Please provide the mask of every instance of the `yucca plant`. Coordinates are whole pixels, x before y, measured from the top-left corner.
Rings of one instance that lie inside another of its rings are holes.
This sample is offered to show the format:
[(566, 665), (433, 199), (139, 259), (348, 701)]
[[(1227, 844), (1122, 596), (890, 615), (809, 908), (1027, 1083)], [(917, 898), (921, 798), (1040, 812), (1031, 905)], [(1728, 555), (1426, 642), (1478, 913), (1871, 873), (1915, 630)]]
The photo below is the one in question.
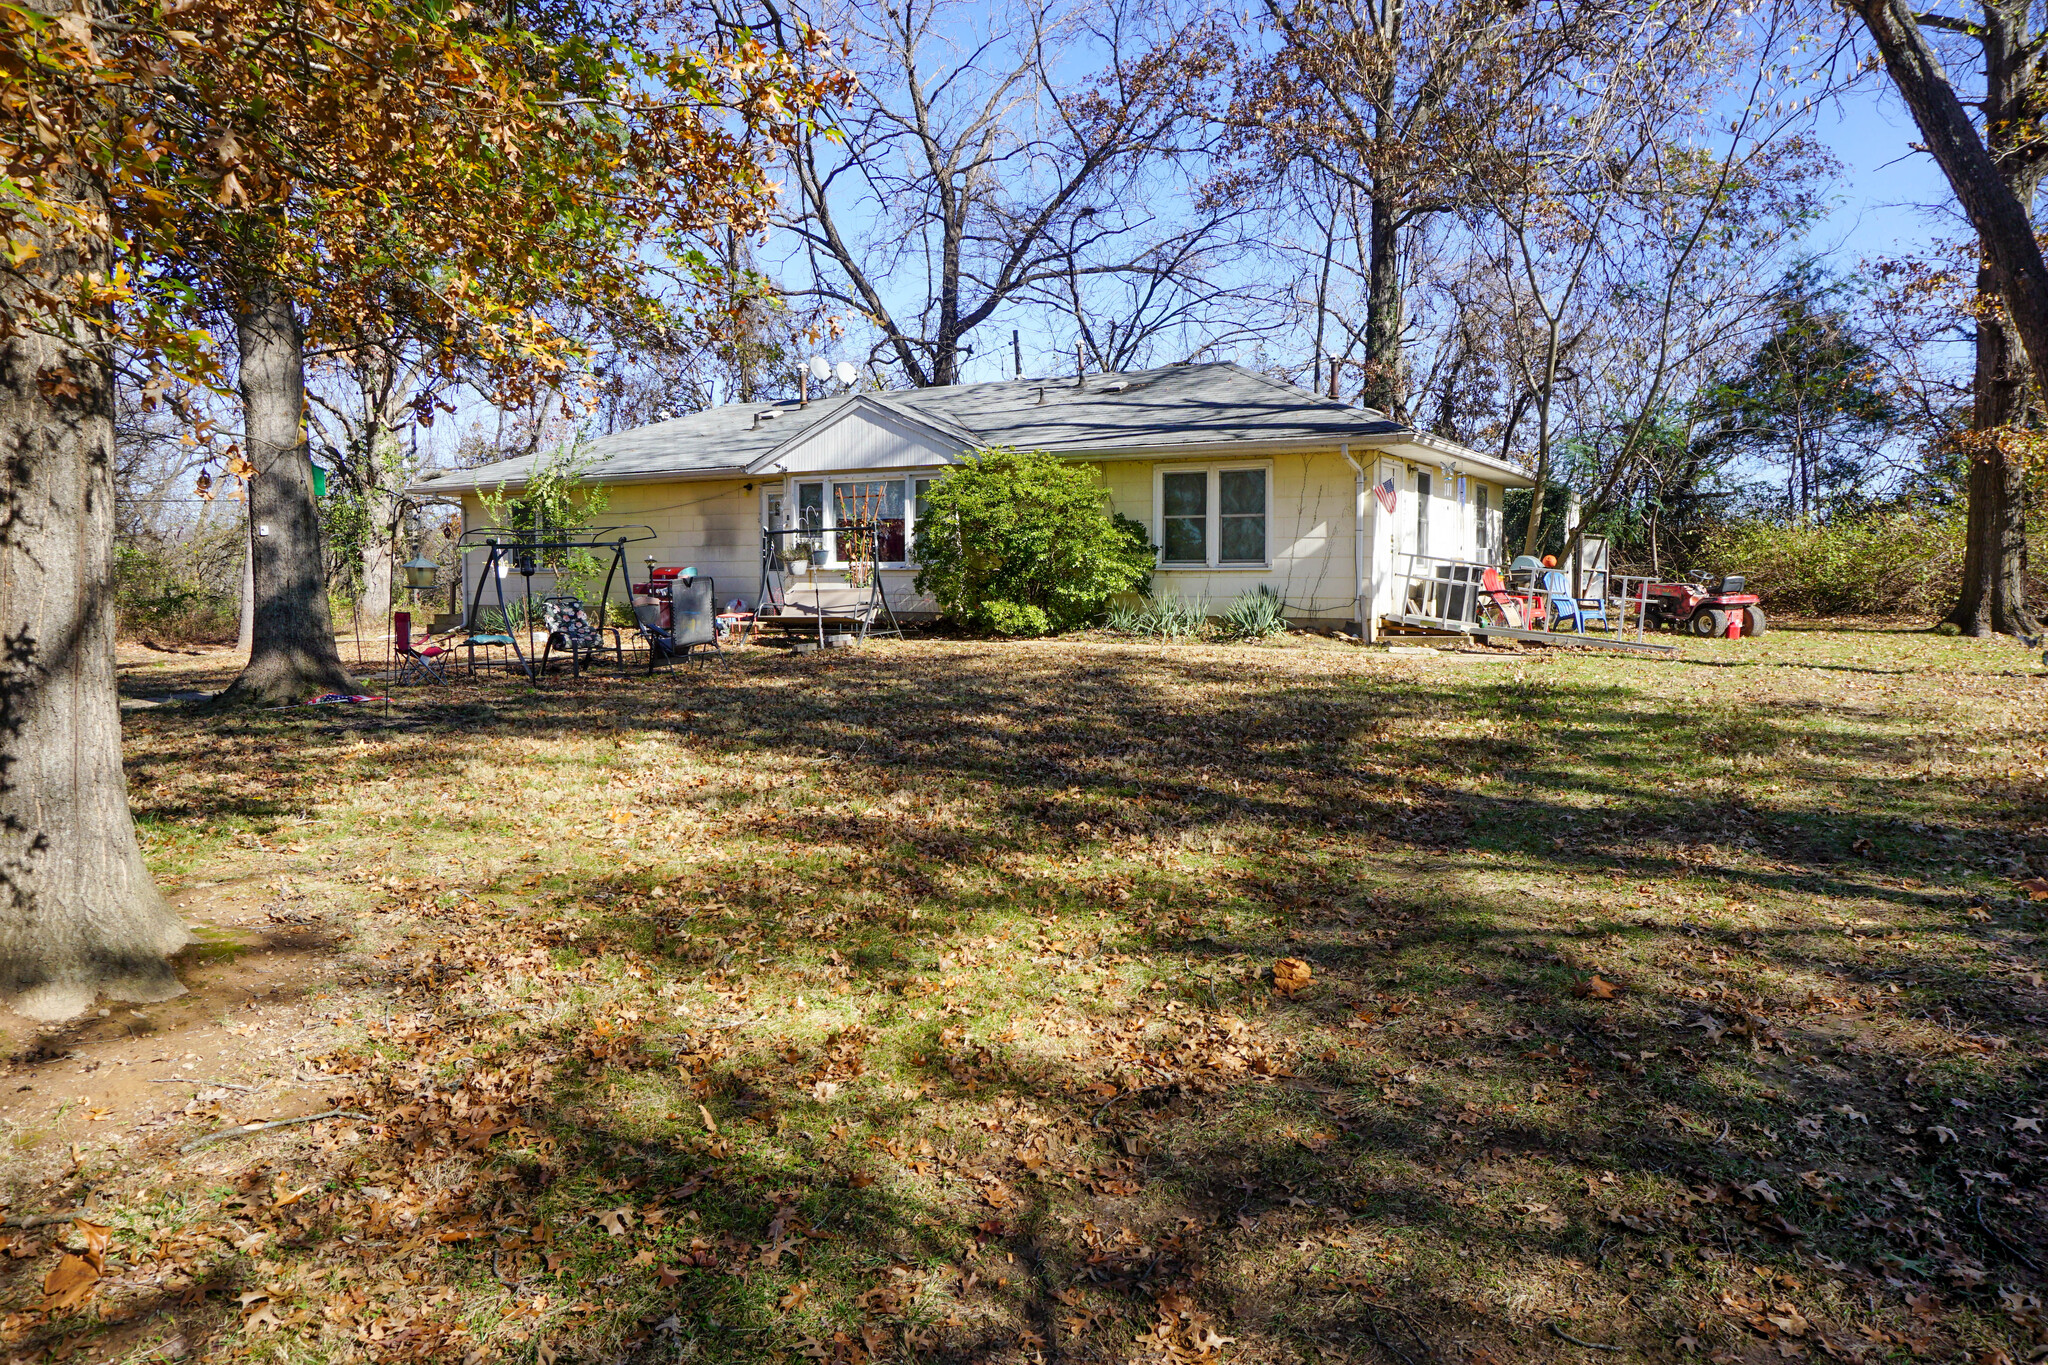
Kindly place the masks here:
[(1284, 599), (1263, 583), (1256, 590), (1242, 594), (1231, 602), (1221, 615), (1221, 632), (1225, 638), (1237, 640), (1257, 640), (1270, 638), (1284, 633), (1286, 628)]
[(1174, 597), (1154, 598), (1146, 611), (1141, 629), (1146, 633), (1170, 640), (1200, 637), (1207, 625), (1208, 611), (1205, 600)]
[(1145, 633), (1145, 608), (1133, 603), (1118, 601), (1110, 604), (1105, 613), (1103, 628), (1116, 633), (1133, 635)]

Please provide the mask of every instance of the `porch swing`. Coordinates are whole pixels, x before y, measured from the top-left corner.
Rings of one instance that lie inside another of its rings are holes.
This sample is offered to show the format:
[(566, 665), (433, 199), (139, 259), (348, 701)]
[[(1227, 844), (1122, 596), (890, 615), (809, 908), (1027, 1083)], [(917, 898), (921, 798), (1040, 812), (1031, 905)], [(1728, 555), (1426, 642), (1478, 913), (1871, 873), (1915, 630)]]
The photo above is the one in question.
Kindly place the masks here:
[[(815, 629), (817, 649), (827, 647), (828, 635), (852, 633), (857, 642), (876, 636), (902, 637), (903, 632), (889, 602), (877, 553), (883, 532), (881, 491), (862, 489), (839, 497), (837, 525), (829, 529), (819, 526), (762, 527), (761, 570), (757, 601), (757, 627), (794, 634)], [(820, 576), (827, 535), (832, 537), (847, 583), (847, 590), (829, 589)]]

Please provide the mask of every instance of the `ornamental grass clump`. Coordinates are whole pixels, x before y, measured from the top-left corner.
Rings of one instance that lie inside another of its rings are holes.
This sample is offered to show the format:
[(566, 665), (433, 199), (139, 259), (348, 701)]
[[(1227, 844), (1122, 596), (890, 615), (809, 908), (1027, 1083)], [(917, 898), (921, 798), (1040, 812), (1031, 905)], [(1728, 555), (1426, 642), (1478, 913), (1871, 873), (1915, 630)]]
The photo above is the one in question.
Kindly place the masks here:
[(932, 596), (946, 616), (968, 627), (1008, 636), (1041, 636), (1073, 629), (1101, 619), (1113, 596), (1147, 589), (1155, 553), (1141, 525), (1108, 511), (1104, 489), (1093, 470), (1042, 453), (990, 448), (973, 454), (933, 483), (916, 525), (917, 592)]

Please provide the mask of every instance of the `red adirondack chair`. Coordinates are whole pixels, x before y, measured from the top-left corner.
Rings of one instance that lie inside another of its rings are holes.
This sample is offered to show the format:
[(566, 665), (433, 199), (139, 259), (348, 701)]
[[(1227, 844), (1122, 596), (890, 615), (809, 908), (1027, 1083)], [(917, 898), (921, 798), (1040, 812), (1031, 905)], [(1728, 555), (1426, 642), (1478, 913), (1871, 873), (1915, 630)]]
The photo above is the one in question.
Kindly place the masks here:
[(1484, 569), (1482, 576), (1482, 591), (1488, 602), (1502, 618), (1501, 624), (1514, 629), (1530, 629), (1536, 612), (1535, 599), (1530, 596), (1509, 592), (1497, 568), (1489, 566)]

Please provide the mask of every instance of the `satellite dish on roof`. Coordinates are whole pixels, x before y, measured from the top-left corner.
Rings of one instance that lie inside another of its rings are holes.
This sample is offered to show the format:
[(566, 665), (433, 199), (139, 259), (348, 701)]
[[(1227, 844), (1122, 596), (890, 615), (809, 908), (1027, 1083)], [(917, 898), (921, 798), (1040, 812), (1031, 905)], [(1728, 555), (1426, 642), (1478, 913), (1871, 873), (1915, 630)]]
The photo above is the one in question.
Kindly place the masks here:
[(850, 362), (840, 361), (836, 368), (836, 376), (841, 384), (850, 387), (855, 382), (857, 375), (857, 370)]
[(813, 356), (808, 363), (811, 375), (819, 381), (824, 381), (831, 377), (831, 365), (823, 356)]

